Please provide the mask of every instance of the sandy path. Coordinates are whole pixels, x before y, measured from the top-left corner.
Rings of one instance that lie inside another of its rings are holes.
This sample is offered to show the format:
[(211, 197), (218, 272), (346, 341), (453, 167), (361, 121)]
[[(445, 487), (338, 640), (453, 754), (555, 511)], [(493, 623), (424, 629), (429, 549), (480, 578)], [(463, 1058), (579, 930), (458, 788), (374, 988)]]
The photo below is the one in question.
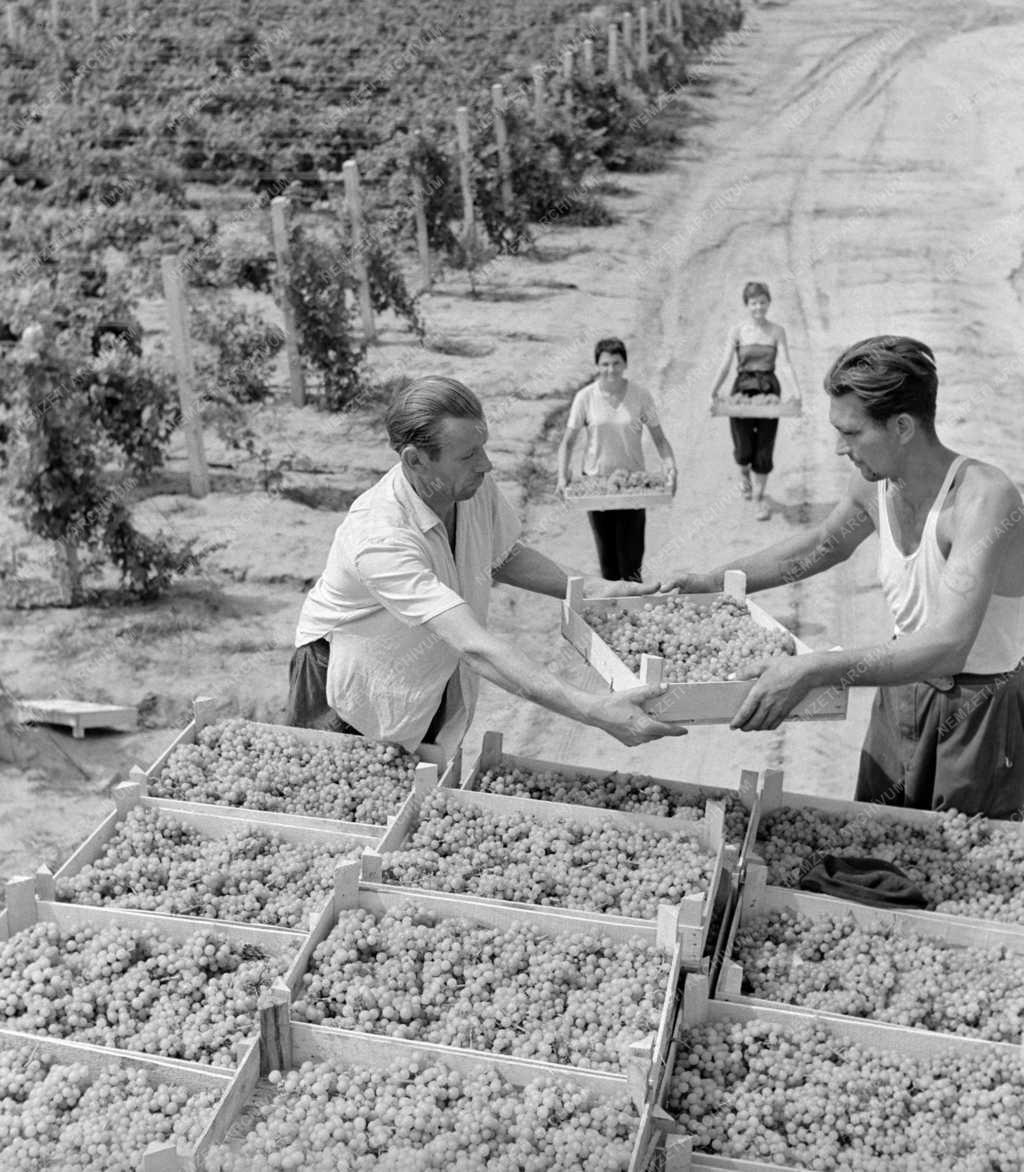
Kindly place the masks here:
[[(645, 231), (661, 247), (636, 259), (610, 255), (605, 262), (608, 285), (633, 292), (632, 376), (654, 388), (682, 470), (681, 489), (671, 509), (651, 514), (646, 568), (650, 577), (680, 564), (699, 569), (791, 534), (833, 503), (849, 465), (835, 457), (820, 376), (842, 345), (873, 333), (898, 332), (922, 337), (936, 348), (942, 380), (938, 423), (945, 441), (994, 461), (1021, 480), (1020, 424), (998, 410), (1022, 365), (1012, 329), (1021, 310), (1009, 277), (1020, 258), (1020, 207), (1012, 180), (1024, 163), (1024, 135), (1010, 105), (1024, 70), (1024, 18), (1008, 4), (927, 0), (899, 3), (799, 0), (754, 12), (720, 69), (699, 156), (682, 163), (677, 193)], [(682, 741), (665, 741), (632, 751), (568, 721), (516, 706), (492, 688), (485, 695), (467, 745), (471, 754), (484, 727), (505, 728), (509, 751), (733, 785), (741, 768), (784, 767), (790, 788), (850, 796), (872, 689), (853, 690), (847, 722), (785, 725), (776, 733), (738, 734), (721, 727), (695, 729)], [(739, 292), (746, 279), (767, 279), (774, 293), (772, 316), (786, 326), (806, 401), (804, 419), (783, 422), (769, 491), (776, 509), (771, 522), (758, 524), (736, 493), (726, 422), (706, 416), (706, 397), (728, 325), (740, 316)], [(761, 595), (758, 600), (813, 645), (861, 645), (882, 638), (889, 624), (875, 580), (873, 539), (841, 572)], [(589, 533), (575, 516), (546, 505), (534, 520), (546, 548), (581, 566), (595, 566)], [(559, 669), (597, 687), (597, 677), (538, 630), (531, 645)]]

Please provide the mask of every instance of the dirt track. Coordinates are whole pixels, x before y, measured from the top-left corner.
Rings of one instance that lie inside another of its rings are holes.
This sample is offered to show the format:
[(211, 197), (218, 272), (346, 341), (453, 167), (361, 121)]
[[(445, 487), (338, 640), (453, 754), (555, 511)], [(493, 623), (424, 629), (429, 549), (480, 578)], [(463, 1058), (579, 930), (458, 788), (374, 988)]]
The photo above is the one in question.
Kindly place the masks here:
[[(834, 456), (821, 375), (841, 346), (872, 333), (897, 332), (921, 337), (936, 348), (941, 378), (939, 425), (943, 438), (1024, 477), (1019, 422), (1000, 410), (1001, 397), (1013, 394), (1021, 360), (1012, 335), (1021, 310), (1009, 278), (1020, 259), (1021, 207), (1011, 180), (1024, 160), (1024, 136), (1011, 107), (1023, 74), (1024, 18), (1011, 5), (972, 0), (911, 0), (900, 3), (796, 0), (756, 9), (725, 55), (707, 71), (716, 81), (699, 152), (680, 167), (678, 190), (646, 229), (637, 259), (606, 257), (607, 282), (623, 286), (624, 270), (635, 297), (631, 374), (655, 388), (681, 467), (681, 489), (671, 509), (651, 514), (646, 576), (677, 566), (703, 568), (788, 535), (828, 511), (849, 466)], [(513, 721), (504, 698), (489, 690), (469, 742), (488, 725), (508, 729), (509, 750), (734, 785), (740, 768), (784, 767), (790, 788), (850, 796), (872, 689), (854, 689), (847, 722), (784, 726), (776, 733), (737, 734), (720, 727), (695, 729), (685, 738), (627, 751), (568, 721), (519, 708)], [(771, 316), (785, 325), (805, 398), (805, 417), (781, 424), (776, 473), (768, 483), (775, 516), (761, 525), (735, 491), (726, 421), (707, 417), (706, 399), (728, 325), (742, 314), (739, 291), (746, 279), (767, 279), (775, 296)], [(814, 646), (861, 646), (884, 637), (889, 624), (874, 576), (874, 540), (844, 569), (757, 599)], [(547, 547), (578, 564), (593, 566), (589, 534), (560, 510), (548, 508), (537, 517)], [(596, 676), (573, 664), (576, 679), (596, 684)]]

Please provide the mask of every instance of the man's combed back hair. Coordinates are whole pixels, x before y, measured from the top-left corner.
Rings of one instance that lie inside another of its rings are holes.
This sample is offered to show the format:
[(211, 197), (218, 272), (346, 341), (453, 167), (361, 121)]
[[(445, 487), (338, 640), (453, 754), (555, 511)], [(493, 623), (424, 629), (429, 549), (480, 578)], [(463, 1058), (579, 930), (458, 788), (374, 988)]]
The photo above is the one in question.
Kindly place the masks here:
[(894, 416), (905, 413), (917, 418), (930, 431), (934, 431), (938, 379), (934, 354), (926, 344), (905, 336), (884, 335), (868, 338), (850, 347), (838, 357), (824, 379), (824, 388), (833, 398), (855, 393), (870, 418), (881, 423)]
[(445, 417), (483, 419), (483, 409), (479, 399), (471, 390), (459, 381), (444, 376), (427, 376), (412, 381), (395, 392), (385, 416), (385, 424), (391, 448), (399, 452), (408, 445), (412, 445), (432, 459), (437, 459), (441, 450), (441, 430)]

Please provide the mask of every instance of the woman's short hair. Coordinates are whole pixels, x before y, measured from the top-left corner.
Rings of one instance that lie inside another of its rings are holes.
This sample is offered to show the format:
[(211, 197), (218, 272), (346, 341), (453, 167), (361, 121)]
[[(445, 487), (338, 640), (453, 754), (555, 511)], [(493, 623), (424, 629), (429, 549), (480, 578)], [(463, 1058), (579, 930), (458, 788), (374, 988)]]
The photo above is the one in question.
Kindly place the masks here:
[(602, 338), (596, 343), (594, 351), (594, 359), (595, 365), (599, 362), (601, 354), (606, 353), (621, 357), (624, 363), (628, 363), (626, 347), (622, 340), (616, 337)]
[(742, 298), (745, 305), (753, 298), (761, 295), (771, 301), (771, 296), (769, 288), (766, 283), (758, 281), (750, 281), (744, 285), (742, 293)]
[(484, 420), (483, 408), (477, 396), (467, 387), (457, 380), (441, 376), (426, 376), (409, 382), (395, 391), (385, 415), (385, 424), (391, 448), (399, 452), (408, 445), (412, 445), (432, 459), (436, 459), (441, 453), (441, 429), (445, 418), (467, 418)]
[(836, 359), (824, 379), (825, 390), (833, 397), (854, 393), (864, 406), (867, 416), (879, 423), (904, 412), (916, 418), (930, 431), (934, 431), (938, 380), (934, 352), (924, 343), (906, 336), (882, 335), (866, 339), (851, 346)]

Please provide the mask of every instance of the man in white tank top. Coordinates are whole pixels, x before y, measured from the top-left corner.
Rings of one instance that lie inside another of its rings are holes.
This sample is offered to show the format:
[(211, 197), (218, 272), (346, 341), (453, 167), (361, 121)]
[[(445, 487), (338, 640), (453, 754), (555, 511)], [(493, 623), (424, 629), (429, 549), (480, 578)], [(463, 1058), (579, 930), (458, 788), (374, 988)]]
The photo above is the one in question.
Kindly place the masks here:
[(1013, 482), (996, 467), (955, 453), (940, 442), (934, 428), (937, 381), (934, 356), (929, 346), (904, 336), (880, 336), (853, 345), (838, 358), (825, 378), (838, 454), (849, 457), (856, 470), (838, 504), (823, 522), (799, 535), (706, 574), (678, 574), (668, 584), (689, 592), (721, 590), (725, 568), (745, 571), (751, 592), (803, 579), (845, 562), (873, 530), (879, 535), (878, 572), (894, 618), (894, 635), (875, 645), (776, 659), (761, 674), (731, 725), (744, 730), (772, 729), (815, 687), (879, 686), (860, 760), (856, 799), (922, 808), (950, 808), (1002, 818), (1024, 818), (1024, 505)]

